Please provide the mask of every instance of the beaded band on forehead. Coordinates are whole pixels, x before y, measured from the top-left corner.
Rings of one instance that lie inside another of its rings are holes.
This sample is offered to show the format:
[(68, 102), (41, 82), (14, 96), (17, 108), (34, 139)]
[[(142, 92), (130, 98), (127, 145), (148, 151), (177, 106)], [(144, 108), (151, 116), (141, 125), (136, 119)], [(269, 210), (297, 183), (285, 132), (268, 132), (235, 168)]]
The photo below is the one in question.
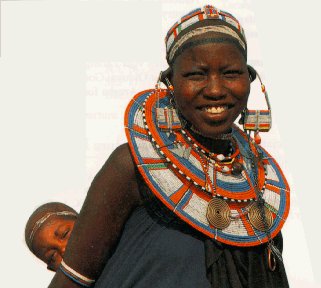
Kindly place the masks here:
[(240, 45), (245, 51), (246, 49), (246, 44), (241, 39), (235, 31), (230, 28), (226, 26), (221, 25), (219, 26), (210, 26), (200, 27), (193, 30), (189, 32), (184, 35), (178, 40), (175, 43), (171, 49), (168, 55), (168, 59), (171, 63), (173, 59), (175, 54), (180, 47), (190, 39), (193, 37), (201, 35), (205, 33), (213, 32), (216, 33), (220, 33), (228, 35), (236, 39)]
[(69, 211), (62, 211), (60, 212), (51, 212), (47, 213), (36, 222), (29, 236), (28, 246), (32, 251), (32, 244), (35, 234), (46, 220), (47, 220), (52, 216), (73, 216), (77, 217), (77, 214), (73, 212)]
[[(242, 48), (246, 51), (246, 39), (244, 31), (237, 19), (229, 13), (220, 10), (210, 5), (208, 5), (201, 8), (194, 10), (182, 17), (179, 21), (174, 24), (167, 34), (165, 39), (167, 58), (169, 64), (173, 59), (180, 46), (193, 37), (201, 35), (209, 32), (213, 32), (225, 34), (236, 39)], [(192, 25), (198, 26), (202, 24), (203, 26), (192, 29)], [(216, 20), (214, 21), (207, 21), (209, 20)]]

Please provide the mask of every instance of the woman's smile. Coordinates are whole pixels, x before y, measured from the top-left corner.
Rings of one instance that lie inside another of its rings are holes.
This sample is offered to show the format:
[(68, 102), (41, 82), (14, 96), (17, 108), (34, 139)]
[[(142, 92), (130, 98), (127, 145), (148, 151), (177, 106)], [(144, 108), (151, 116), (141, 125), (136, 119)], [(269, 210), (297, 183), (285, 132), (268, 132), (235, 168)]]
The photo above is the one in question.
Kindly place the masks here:
[(174, 88), (174, 96), (177, 107), (184, 117), (203, 135), (210, 138), (225, 133), (230, 130), (233, 123), (242, 110), (245, 108), (250, 90), (250, 81), (245, 58), (237, 47), (230, 43), (210, 43), (197, 46), (187, 49), (179, 55), (174, 63), (172, 80)]
[(209, 117), (210, 121), (218, 122), (222, 121), (227, 117), (230, 112), (230, 110), (235, 106), (226, 104), (224, 105), (212, 105), (204, 106), (197, 109), (202, 113), (200, 114), (204, 115), (201, 117)]

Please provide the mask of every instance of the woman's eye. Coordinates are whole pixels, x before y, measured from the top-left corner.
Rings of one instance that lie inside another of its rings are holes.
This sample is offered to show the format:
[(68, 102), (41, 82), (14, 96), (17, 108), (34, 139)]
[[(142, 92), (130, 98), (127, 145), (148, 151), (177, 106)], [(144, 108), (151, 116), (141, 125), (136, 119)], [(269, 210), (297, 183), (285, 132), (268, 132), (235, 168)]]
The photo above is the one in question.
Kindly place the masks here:
[(244, 73), (240, 70), (227, 70), (226, 72), (225, 70), (223, 74), (227, 77), (232, 77), (230, 78), (236, 77)]
[(193, 80), (199, 80), (204, 78), (205, 76), (206, 78), (206, 73), (202, 71), (191, 71), (193, 72), (188, 72), (182, 75), (186, 78)]

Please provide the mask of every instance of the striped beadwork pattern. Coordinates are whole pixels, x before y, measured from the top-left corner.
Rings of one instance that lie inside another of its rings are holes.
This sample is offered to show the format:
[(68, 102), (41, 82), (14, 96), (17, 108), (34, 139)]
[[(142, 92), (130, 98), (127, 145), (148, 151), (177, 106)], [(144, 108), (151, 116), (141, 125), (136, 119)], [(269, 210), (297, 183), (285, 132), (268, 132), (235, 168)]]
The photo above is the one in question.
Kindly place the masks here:
[(244, 123), (244, 129), (254, 131), (259, 131), (266, 132), (270, 130), (271, 128), (271, 111), (269, 110), (247, 110), (245, 114)]
[(162, 108), (156, 108), (157, 119), (158, 123), (157, 123), (159, 128), (166, 130), (178, 129), (182, 127), (181, 126), (176, 110), (172, 109)]
[(206, 19), (217, 19), (227, 23), (236, 29), (246, 40), (244, 31), (239, 22), (234, 16), (227, 12), (218, 9), (211, 5), (207, 5), (202, 8), (199, 8), (192, 11), (185, 15), (170, 28), (165, 39), (167, 54), (172, 46), (175, 40), (180, 33), (193, 24)]
[[(126, 110), (125, 117), (125, 131), (133, 157), (146, 183), (154, 195), (168, 208), (184, 221), (202, 233), (221, 242), (231, 245), (240, 246), (254, 246), (268, 241), (266, 233), (255, 229), (250, 223), (248, 216), (249, 207), (255, 203), (256, 194), (254, 188), (255, 178), (249, 161), (251, 148), (244, 133), (234, 125), (232, 134), (240, 151), (237, 160), (246, 168), (238, 176), (217, 171), (215, 162), (210, 164), (206, 174), (199, 154), (179, 130), (169, 132), (158, 127), (156, 108), (168, 109), (170, 105), (166, 90), (161, 90), (157, 96), (153, 90), (146, 90), (133, 97)], [(258, 165), (257, 174), (259, 190), (265, 200), (265, 205), (272, 213), (274, 220), (270, 233), (273, 238), (281, 229), (288, 215), (290, 201), (288, 184), (280, 168), (276, 162), (264, 149), (260, 147), (263, 157), (263, 165)], [(209, 224), (206, 215), (208, 203), (213, 197), (211, 190), (207, 190), (206, 185), (207, 173), (215, 188), (217, 197), (225, 200), (231, 211), (231, 224), (223, 230), (217, 229)]]

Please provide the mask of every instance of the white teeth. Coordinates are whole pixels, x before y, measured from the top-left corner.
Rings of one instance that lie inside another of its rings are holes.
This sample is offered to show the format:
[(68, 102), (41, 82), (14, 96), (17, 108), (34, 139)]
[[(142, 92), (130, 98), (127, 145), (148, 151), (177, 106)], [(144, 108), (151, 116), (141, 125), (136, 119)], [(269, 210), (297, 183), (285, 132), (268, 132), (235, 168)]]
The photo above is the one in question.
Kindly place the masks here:
[(223, 112), (227, 110), (229, 108), (226, 106), (217, 106), (215, 107), (207, 107), (203, 108), (203, 110), (209, 113), (216, 114), (222, 113)]

